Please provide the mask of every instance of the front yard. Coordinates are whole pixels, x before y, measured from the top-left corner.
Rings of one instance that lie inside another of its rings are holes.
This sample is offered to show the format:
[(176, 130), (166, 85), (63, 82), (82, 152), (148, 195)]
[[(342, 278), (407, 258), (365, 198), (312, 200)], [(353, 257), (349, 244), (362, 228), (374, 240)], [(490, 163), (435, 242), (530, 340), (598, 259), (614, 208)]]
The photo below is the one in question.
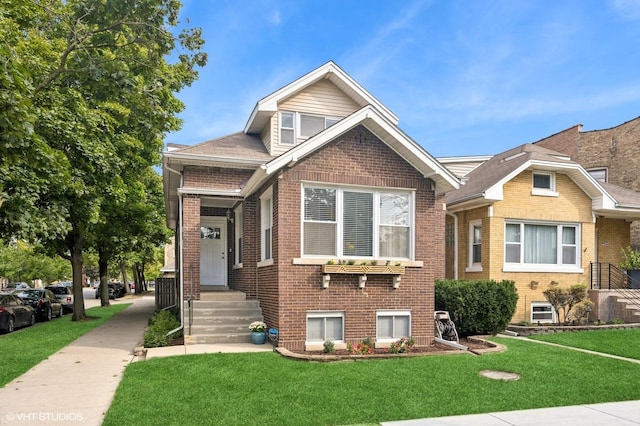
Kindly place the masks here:
[[(445, 355), (410, 358), (331, 363), (316, 363), (290, 360), (273, 353), (192, 355), (150, 360), (129, 365), (105, 419), (105, 425), (132, 424), (243, 424), (338, 425), (511, 410), (640, 399), (640, 365), (539, 344), (508, 339), (494, 339), (508, 347), (506, 352), (478, 356), (462, 355)], [(519, 373), (522, 379), (514, 382), (496, 381), (479, 376), (479, 372), (487, 369)]]
[(600, 330), (580, 332), (570, 332), (551, 334), (543, 334), (530, 336), (532, 339), (585, 349), (640, 360), (640, 328), (633, 329), (607, 330)]

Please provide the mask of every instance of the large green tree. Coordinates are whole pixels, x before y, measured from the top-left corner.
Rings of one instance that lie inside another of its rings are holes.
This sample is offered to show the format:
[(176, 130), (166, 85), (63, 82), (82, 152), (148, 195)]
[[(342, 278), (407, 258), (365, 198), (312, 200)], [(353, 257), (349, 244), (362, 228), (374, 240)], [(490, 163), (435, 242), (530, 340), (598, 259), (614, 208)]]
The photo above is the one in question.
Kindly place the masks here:
[[(174, 0), (0, 0), (0, 34), (6, 33), (12, 45), (1, 52), (7, 55), (1, 74), (3, 108), (0, 112), (0, 124), (9, 130), (11, 161), (0, 161), (0, 233), (25, 235), (71, 261), (74, 286), (74, 321), (85, 317), (82, 293), (83, 252), (100, 222), (102, 208), (126, 196), (130, 173), (145, 171), (158, 162), (164, 133), (177, 129), (180, 123), (175, 115), (184, 108), (174, 94), (197, 78), (196, 67), (205, 65), (206, 55), (201, 50), (203, 43), (199, 29), (177, 30), (180, 2)], [(32, 188), (24, 192), (19, 185), (30, 181)], [(173, 54), (176, 60), (171, 63), (168, 58)]]

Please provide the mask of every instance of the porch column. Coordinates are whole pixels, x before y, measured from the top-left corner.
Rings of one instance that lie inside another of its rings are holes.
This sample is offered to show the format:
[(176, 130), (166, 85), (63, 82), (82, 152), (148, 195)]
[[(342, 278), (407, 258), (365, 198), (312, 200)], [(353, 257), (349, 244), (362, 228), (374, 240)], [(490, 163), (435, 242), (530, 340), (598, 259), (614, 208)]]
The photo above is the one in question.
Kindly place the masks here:
[(183, 252), (182, 269), (184, 288), (184, 296), (185, 300), (193, 299), (194, 300), (200, 300), (200, 198), (196, 195), (185, 195), (183, 201)]

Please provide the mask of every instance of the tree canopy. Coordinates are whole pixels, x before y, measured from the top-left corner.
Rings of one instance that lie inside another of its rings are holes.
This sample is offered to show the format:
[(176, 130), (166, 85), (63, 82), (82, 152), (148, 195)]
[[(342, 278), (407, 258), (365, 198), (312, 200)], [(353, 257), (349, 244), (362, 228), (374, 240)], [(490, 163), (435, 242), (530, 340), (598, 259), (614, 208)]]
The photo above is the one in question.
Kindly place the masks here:
[[(82, 254), (88, 244), (118, 250), (115, 240), (122, 240), (124, 232), (142, 238), (148, 227), (138, 221), (152, 220), (154, 216), (139, 206), (126, 204), (149, 188), (149, 175), (159, 161), (165, 133), (179, 129), (180, 121), (176, 116), (184, 107), (174, 94), (197, 79), (197, 68), (205, 65), (207, 58), (202, 49), (204, 42), (199, 28), (178, 29), (180, 2), (176, 0), (0, 0), (0, 33), (6, 42), (0, 46), (0, 186), (0, 235), (34, 241), (71, 261), (75, 294), (74, 319), (84, 318), (84, 310), (81, 290)], [(117, 228), (116, 220), (128, 221), (127, 227)], [(150, 206), (163, 208), (155, 200)]]

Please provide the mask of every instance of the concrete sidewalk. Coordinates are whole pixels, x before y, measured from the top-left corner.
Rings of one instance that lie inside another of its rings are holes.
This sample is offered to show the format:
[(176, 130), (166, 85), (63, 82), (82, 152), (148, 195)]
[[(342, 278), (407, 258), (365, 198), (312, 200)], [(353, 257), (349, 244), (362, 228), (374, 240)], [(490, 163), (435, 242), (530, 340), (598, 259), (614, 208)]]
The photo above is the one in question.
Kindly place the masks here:
[(382, 426), (465, 426), (469, 425), (480, 426), (537, 426), (541, 425), (548, 426), (570, 426), (574, 425), (587, 426), (623, 426), (640, 425), (640, 401), (627, 401), (625, 402), (618, 402), (549, 408), (545, 408), (482, 414), (431, 418), (402, 421), (383, 422)]
[(70, 425), (75, 424), (100, 425), (110, 405), (125, 368), (135, 358), (133, 351), (135, 347), (141, 345), (143, 333), (155, 308), (154, 296), (120, 299), (117, 303), (133, 303), (130, 307), (119, 313), (95, 329), (81, 337), (40, 363), (24, 374), (0, 389), (0, 424), (31, 425)]

